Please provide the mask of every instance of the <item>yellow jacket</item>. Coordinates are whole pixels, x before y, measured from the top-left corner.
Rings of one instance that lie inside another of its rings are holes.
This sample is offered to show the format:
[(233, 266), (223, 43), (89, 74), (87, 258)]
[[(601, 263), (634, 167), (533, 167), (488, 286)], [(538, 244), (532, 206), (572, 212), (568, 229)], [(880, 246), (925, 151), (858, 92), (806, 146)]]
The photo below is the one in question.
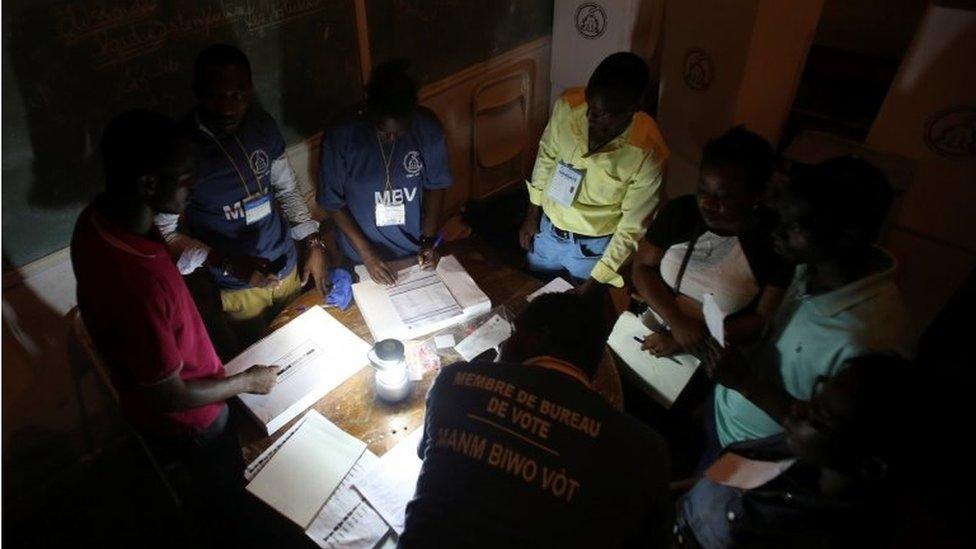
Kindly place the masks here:
[[(530, 201), (540, 206), (554, 225), (560, 229), (587, 236), (613, 235), (603, 255), (590, 274), (598, 282), (620, 287), (624, 282), (617, 271), (636, 249), (651, 215), (660, 203), (663, 173), (669, 153), (655, 121), (645, 113), (637, 112), (627, 129), (597, 152), (587, 158), (588, 142), (587, 106), (584, 88), (571, 88), (558, 100), (541, 140), (531, 179), (527, 183)], [(581, 188), (571, 207), (564, 207), (547, 196), (546, 192), (559, 160), (585, 172)]]

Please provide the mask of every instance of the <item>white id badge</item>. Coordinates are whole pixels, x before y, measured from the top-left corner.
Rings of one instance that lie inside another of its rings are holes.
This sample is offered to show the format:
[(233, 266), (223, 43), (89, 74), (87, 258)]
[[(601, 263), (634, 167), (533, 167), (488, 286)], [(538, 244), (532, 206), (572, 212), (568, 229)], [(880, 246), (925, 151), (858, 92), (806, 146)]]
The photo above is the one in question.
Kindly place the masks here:
[(376, 227), (380, 227), (405, 225), (405, 204), (389, 205), (380, 203), (375, 206)]
[(271, 214), (271, 194), (265, 194), (260, 196), (254, 196), (250, 197), (244, 201), (243, 205), (245, 213), (245, 219), (247, 226), (257, 222)]
[(581, 170), (576, 169), (569, 165), (559, 161), (557, 167), (549, 184), (547, 190), (547, 196), (557, 203), (565, 207), (571, 207), (581, 187), (585, 172)]

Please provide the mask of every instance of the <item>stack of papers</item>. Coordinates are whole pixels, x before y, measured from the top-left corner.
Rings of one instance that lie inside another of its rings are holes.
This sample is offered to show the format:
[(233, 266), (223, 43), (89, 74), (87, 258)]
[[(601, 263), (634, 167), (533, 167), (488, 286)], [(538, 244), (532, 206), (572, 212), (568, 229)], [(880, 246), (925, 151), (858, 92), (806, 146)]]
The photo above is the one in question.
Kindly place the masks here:
[(487, 312), (491, 309), (490, 301), (453, 256), (444, 256), (434, 271), (422, 271), (416, 265), (416, 259), (410, 258), (392, 266), (399, 269), (397, 285), (389, 287), (373, 282), (364, 266), (360, 265), (355, 268), (360, 281), (353, 285), (353, 293), (357, 304), (375, 341), (394, 337), (405, 341), (422, 337)]
[(402, 533), (405, 525), (405, 514), (406, 506), (413, 497), (423, 461), (416, 454), (424, 430), (422, 426), (418, 428), (406, 438), (385, 454), (368, 470), (354, 482), (354, 487), (369, 503), (398, 535)]
[(670, 409), (674, 402), (688, 383), (700, 363), (693, 355), (679, 354), (668, 357), (656, 357), (641, 348), (642, 342), (651, 332), (636, 315), (628, 311), (622, 314), (616, 323), (608, 339), (608, 344), (634, 373), (646, 383), (652, 397), (664, 407)]
[(275, 432), (362, 368), (368, 364), (367, 353), (371, 347), (320, 307), (314, 306), (298, 317), (253, 345), (225, 366), (227, 375), (237, 374), (256, 364), (279, 366), (278, 383), (268, 395), (241, 394), (238, 398), (269, 435)]
[(388, 526), (351, 486), (379, 459), (366, 449), (364, 443), (347, 434), (313, 410), (246, 468), (245, 475), (250, 481), (247, 490), (301, 527), (320, 547), (373, 547), (388, 533)]

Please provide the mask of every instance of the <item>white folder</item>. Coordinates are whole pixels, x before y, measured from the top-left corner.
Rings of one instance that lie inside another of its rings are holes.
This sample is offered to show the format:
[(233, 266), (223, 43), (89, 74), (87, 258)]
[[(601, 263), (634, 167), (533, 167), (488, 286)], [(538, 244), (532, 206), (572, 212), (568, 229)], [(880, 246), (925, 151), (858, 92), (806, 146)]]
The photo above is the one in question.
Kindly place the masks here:
[(256, 364), (281, 366), (277, 384), (268, 395), (242, 394), (238, 397), (268, 435), (275, 432), (368, 364), (367, 354), (371, 346), (357, 336), (319, 306), (314, 306), (298, 317), (251, 346), (225, 366), (227, 375), (237, 374)]

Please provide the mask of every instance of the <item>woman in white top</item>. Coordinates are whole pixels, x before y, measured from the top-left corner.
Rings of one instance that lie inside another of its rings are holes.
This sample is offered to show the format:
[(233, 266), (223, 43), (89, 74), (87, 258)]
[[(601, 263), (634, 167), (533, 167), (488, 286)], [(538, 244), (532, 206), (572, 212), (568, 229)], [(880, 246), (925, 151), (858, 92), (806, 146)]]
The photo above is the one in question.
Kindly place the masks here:
[(777, 308), (793, 274), (792, 267), (775, 254), (772, 242), (775, 214), (762, 205), (766, 184), (772, 174), (774, 155), (771, 145), (758, 135), (738, 125), (704, 147), (697, 194), (672, 199), (654, 220), (639, 247), (633, 269), (633, 279), (639, 293), (649, 306), (648, 323), (658, 322), (654, 334), (645, 339), (644, 348), (658, 356), (701, 351), (708, 333), (703, 319), (702, 302), (706, 292), (713, 295), (720, 310), (726, 315), (725, 339), (735, 343), (746, 343), (760, 336), (766, 320)]

